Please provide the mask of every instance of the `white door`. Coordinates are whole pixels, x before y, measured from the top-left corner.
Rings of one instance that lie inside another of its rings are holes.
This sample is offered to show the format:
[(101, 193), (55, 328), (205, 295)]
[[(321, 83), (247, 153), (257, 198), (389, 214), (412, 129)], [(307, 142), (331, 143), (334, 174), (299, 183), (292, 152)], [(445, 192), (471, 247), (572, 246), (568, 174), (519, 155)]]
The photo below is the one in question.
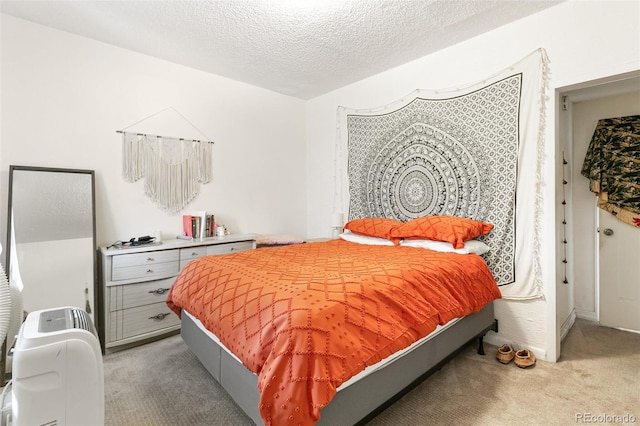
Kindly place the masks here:
[(605, 326), (640, 331), (640, 228), (632, 226), (621, 221), (602, 209), (599, 209), (599, 289), (600, 310), (599, 315), (600, 323)]

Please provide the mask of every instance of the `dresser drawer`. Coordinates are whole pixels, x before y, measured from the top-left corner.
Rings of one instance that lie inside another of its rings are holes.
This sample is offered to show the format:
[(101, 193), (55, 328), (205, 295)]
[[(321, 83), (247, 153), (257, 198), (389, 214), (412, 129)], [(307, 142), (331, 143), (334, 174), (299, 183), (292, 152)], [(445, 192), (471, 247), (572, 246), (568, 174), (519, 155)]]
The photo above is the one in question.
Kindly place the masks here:
[(180, 270), (182, 270), (190, 261), (207, 255), (207, 249), (204, 245), (199, 247), (195, 247), (187, 248), (180, 249)]
[(160, 245), (150, 245), (128, 250), (101, 249), (102, 290), (101, 295), (101, 323), (99, 332), (103, 349), (107, 353), (153, 339), (159, 338), (178, 332), (181, 327), (180, 319), (166, 306), (166, 298), (180, 270), (193, 260), (206, 256), (227, 254), (255, 248), (254, 235), (237, 235), (228, 237), (207, 239), (200, 241), (168, 241)]
[(158, 263), (177, 261), (179, 261), (179, 250), (161, 250), (161, 251), (127, 254), (123, 255), (113, 256), (112, 265), (114, 269), (119, 268), (137, 266), (152, 265)]
[(112, 315), (112, 322), (115, 318), (115, 324), (114, 324), (116, 332), (111, 335), (116, 340), (125, 339), (168, 328), (176, 327), (180, 325), (180, 319), (167, 306), (164, 302), (118, 311)]
[(146, 305), (165, 301), (173, 283), (175, 278), (174, 277), (166, 279), (146, 282), (115, 286), (110, 287), (110, 297), (109, 310), (112, 312), (117, 310), (128, 309), (134, 307)]
[(218, 244), (207, 246), (207, 255), (226, 254), (246, 250), (253, 249), (253, 241), (243, 241), (239, 242)]
[(135, 266), (115, 268), (112, 269), (112, 280), (114, 281), (143, 278), (146, 279), (158, 279), (171, 277), (177, 275), (179, 271), (179, 262), (177, 261), (169, 262), (157, 263), (146, 265)]

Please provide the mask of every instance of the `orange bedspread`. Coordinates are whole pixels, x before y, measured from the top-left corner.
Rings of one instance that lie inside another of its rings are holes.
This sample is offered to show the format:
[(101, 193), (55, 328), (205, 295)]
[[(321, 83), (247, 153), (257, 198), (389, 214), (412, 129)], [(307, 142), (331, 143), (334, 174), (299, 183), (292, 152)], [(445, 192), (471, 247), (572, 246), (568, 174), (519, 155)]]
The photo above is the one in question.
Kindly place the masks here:
[(478, 311), (493, 299), (500, 298), (500, 292), (483, 259), (479, 256), (440, 253), (420, 248), (361, 245), (339, 240), (325, 242), (252, 250), (232, 254), (203, 257), (188, 264), (176, 279), (167, 300), (168, 305), (177, 315), (184, 309), (198, 318), (206, 328), (218, 336), (223, 344), (241, 359), (248, 369), (258, 374), (258, 387), (261, 393), (260, 412), (266, 425), (298, 424), (311, 425), (319, 420), (322, 408), (330, 402), (339, 385), (360, 371), (432, 332), (438, 324)]

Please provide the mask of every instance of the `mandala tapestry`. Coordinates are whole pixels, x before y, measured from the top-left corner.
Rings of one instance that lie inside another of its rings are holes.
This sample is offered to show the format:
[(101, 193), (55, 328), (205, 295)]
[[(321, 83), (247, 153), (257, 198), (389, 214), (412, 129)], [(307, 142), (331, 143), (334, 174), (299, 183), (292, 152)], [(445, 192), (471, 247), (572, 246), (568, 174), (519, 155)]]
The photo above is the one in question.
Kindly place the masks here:
[(416, 91), (404, 102), (370, 112), (343, 109), (341, 118), (348, 161), (346, 176), (349, 184), (348, 218), (385, 217), (405, 221), (425, 215), (447, 215), (464, 217), (492, 223), (495, 228), (487, 235), (480, 237), (491, 249), (484, 257), (499, 285), (505, 298), (522, 299), (538, 297), (542, 294), (538, 255), (539, 177), (543, 134), (544, 102), (547, 64), (544, 52), (539, 50), (512, 67), (480, 84), (452, 91)]

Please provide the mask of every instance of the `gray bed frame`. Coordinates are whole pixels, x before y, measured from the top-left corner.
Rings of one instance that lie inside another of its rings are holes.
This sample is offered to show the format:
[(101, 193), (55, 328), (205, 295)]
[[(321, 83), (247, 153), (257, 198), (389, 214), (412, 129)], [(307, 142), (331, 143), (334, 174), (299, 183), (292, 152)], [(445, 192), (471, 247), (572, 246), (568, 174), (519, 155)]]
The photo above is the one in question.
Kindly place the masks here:
[[(484, 355), (482, 338), (490, 330), (497, 331), (497, 322), (494, 318), (492, 301), (480, 311), (463, 318), (426, 341), (416, 348), (383, 368), (376, 371), (338, 392), (330, 403), (321, 411), (321, 418), (317, 425), (346, 425), (363, 424), (396, 401), (476, 339), (479, 339), (479, 354)], [(182, 315), (181, 337), (204, 366), (252, 420), (258, 425), (263, 425), (258, 406), (260, 396), (257, 386), (257, 376), (232, 357), (213, 340), (187, 315)]]

